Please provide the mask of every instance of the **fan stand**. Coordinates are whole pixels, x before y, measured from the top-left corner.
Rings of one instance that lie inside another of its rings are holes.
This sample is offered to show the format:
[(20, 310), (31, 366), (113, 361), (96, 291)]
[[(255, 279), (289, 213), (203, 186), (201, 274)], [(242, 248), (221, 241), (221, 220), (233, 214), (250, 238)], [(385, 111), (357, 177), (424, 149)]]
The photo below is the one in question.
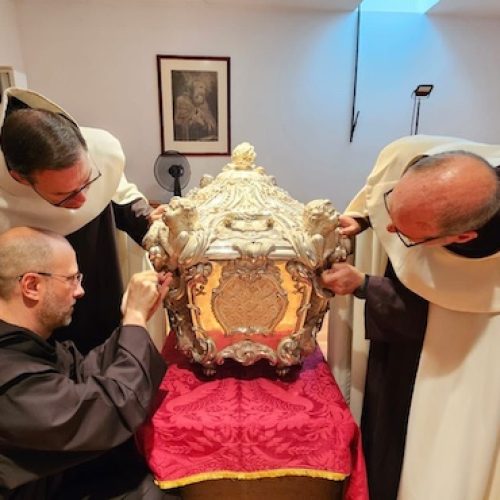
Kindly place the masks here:
[(180, 179), (184, 174), (184, 169), (182, 165), (173, 165), (169, 167), (168, 171), (170, 175), (174, 178), (174, 188), (173, 195), (181, 197), (182, 196), (181, 189)]

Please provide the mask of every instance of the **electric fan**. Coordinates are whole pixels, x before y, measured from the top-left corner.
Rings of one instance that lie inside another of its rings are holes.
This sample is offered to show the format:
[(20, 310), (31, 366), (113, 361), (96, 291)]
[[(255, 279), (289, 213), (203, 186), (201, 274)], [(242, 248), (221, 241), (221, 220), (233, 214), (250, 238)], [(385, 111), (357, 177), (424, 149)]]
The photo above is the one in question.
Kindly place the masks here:
[(161, 187), (168, 191), (173, 193), (174, 196), (182, 196), (182, 189), (185, 188), (189, 181), (191, 172), (189, 163), (185, 156), (176, 151), (169, 150), (159, 155), (156, 160), (154, 166), (154, 176)]

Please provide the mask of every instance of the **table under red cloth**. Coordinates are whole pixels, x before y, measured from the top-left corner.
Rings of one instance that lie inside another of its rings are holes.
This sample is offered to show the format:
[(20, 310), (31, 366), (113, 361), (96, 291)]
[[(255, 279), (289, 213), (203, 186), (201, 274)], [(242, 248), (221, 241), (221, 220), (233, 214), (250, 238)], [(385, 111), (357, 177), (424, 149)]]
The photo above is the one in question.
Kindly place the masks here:
[(163, 351), (169, 367), (161, 386), (157, 410), (138, 433), (138, 441), (159, 487), (168, 489), (207, 480), (224, 479), (250, 479), (289, 476), (315, 477), (332, 480), (347, 480), (346, 499), (364, 500), (368, 498), (366, 477), (359, 430), (319, 349), (307, 358), (302, 367), (294, 367), (285, 377), (279, 378), (266, 360), (251, 366), (245, 367), (231, 360), (225, 362), (213, 377), (205, 377), (200, 366), (192, 363), (174, 348), (175, 340), (171, 333)]

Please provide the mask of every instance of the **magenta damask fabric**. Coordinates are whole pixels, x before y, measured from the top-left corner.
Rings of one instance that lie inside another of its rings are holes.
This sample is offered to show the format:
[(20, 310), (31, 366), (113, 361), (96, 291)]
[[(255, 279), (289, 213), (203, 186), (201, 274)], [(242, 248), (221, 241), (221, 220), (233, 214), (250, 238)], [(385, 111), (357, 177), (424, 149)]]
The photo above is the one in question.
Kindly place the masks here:
[(139, 432), (138, 441), (160, 487), (167, 489), (210, 479), (252, 479), (264, 477), (305, 476), (336, 480), (347, 479), (346, 500), (364, 500), (368, 498), (366, 477), (359, 430), (319, 349), (307, 358), (302, 367), (295, 367), (283, 378), (277, 377), (274, 369), (265, 360), (247, 368), (229, 360), (220, 367), (214, 377), (206, 378), (198, 365), (192, 364), (173, 348), (174, 339), (171, 334), (163, 353), (170, 365), (162, 384), (157, 410)]

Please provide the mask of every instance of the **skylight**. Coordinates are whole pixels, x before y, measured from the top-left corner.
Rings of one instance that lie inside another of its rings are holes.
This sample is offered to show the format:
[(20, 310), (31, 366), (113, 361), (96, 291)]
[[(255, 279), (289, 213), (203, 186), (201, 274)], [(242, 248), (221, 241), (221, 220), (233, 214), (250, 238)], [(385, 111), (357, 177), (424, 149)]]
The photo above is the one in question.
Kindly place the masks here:
[(440, 1), (438, 0), (363, 0), (360, 6), (361, 11), (366, 12), (394, 12), (417, 13), (423, 14)]

